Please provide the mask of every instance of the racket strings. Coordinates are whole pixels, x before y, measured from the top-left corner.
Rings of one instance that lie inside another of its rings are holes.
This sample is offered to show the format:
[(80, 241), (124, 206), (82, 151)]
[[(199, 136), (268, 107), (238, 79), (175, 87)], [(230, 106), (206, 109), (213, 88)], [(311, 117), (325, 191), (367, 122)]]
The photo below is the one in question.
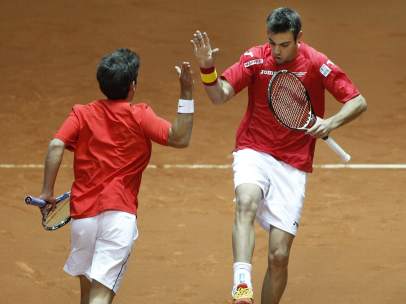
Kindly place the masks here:
[[(293, 125), (297, 125), (300, 120), (300, 112), (303, 108), (298, 104), (301, 99), (298, 92), (294, 82), (293, 83), (292, 79), (286, 78), (286, 82), (280, 81), (279, 83), (279, 87), (278, 91), (281, 92), (280, 98), (282, 101), (278, 108), (279, 108), (285, 118), (292, 121)], [(292, 102), (289, 101), (294, 101)]]
[(291, 128), (304, 128), (309, 124), (311, 117), (311, 107), (305, 89), (299, 79), (292, 75), (283, 73), (278, 75), (272, 82), (271, 96), (270, 96), (273, 109), (276, 115), (282, 123)]
[(67, 199), (57, 204), (54, 211), (50, 211), (47, 215), (44, 222), (46, 226), (51, 227), (63, 222), (65, 222), (69, 216), (70, 210), (69, 211), (70, 207), (69, 199)]
[(290, 124), (294, 127), (300, 127), (303, 123), (305, 117), (307, 120), (306, 101), (306, 95), (296, 81), (290, 77), (286, 77), (284, 78), (280, 77), (278, 82), (276, 83), (275, 92), (277, 92), (276, 96), (274, 96), (274, 100), (279, 100), (280, 102), (276, 103), (277, 110), (281, 115), (282, 119)]

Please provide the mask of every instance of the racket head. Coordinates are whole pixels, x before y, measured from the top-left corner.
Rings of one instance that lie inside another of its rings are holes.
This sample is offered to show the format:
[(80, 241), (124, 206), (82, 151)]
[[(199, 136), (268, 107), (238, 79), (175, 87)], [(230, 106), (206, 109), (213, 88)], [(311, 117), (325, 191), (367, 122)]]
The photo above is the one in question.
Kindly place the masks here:
[(43, 216), (42, 219), (42, 225), (45, 230), (52, 231), (60, 228), (69, 223), (71, 219), (70, 214), (70, 197), (65, 198), (65, 199), (57, 201), (55, 208), (52, 210), (48, 206), (42, 209), (41, 212)]
[(274, 116), (280, 124), (290, 129), (301, 131), (305, 131), (315, 124), (317, 119), (313, 112), (309, 95), (301, 80), (293, 73), (286, 70), (282, 70), (275, 73), (269, 83), (268, 88), (268, 99), (269, 107)]

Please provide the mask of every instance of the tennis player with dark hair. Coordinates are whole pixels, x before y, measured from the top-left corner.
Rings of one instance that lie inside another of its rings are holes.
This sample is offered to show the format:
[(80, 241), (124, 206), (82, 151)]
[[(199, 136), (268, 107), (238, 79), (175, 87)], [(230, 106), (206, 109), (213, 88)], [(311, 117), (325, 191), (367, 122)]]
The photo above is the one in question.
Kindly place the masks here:
[[(195, 32), (191, 41), (196, 59), (200, 66), (202, 82), (209, 97), (214, 104), (223, 104), (244, 89), (248, 87), (248, 106), (237, 132), (233, 165), (236, 203), (233, 230), (234, 280), (232, 292), (233, 303), (253, 304), (253, 291), (251, 277), (251, 263), (254, 247), (255, 237), (253, 224), (256, 217), (262, 227), (269, 232), (269, 242), (268, 265), (263, 283), (261, 300), (263, 304), (275, 304), (279, 302), (287, 283), (290, 250), (299, 225), (305, 194), (307, 174), (311, 172), (316, 139), (325, 137), (331, 132), (359, 116), (366, 108), (366, 102), (357, 88), (342, 70), (325, 55), (301, 41), (302, 35), (300, 16), (294, 10), (287, 8), (279, 8), (272, 11), (266, 20), (268, 42), (251, 48), (242, 55), (239, 61), (228, 68), (218, 78), (215, 66), (215, 59), (218, 49), (212, 49), (208, 35), (199, 31)], [(269, 108), (267, 94), (268, 85), (273, 75), (279, 70), (287, 70), (295, 74), (301, 81), (309, 93), (315, 113), (320, 119), (306, 132), (297, 132), (284, 127), (276, 120)], [(323, 119), (325, 107), (325, 89), (344, 105), (334, 116)]]
[(54, 185), (65, 148), (74, 152), (74, 180), (71, 191), (71, 251), (64, 268), (67, 273), (80, 278), (81, 296), (81, 303), (111, 303), (123, 277), (134, 242), (138, 238), (137, 219), (138, 194), (143, 171), (147, 167), (151, 154), (151, 141), (177, 148), (188, 147), (192, 131), (194, 106), (192, 97), (193, 85), (191, 65), (187, 62), (176, 68), (179, 75), (180, 85), (180, 98), (178, 104), (178, 114), (172, 124), (156, 115), (146, 103), (131, 104), (135, 93), (140, 60), (137, 54), (128, 49), (120, 49), (102, 58), (97, 69), (97, 78), (100, 89), (107, 98), (94, 101), (85, 105), (75, 105), (67, 118), (49, 144), (45, 165), (43, 186), (40, 197), (54, 205)]

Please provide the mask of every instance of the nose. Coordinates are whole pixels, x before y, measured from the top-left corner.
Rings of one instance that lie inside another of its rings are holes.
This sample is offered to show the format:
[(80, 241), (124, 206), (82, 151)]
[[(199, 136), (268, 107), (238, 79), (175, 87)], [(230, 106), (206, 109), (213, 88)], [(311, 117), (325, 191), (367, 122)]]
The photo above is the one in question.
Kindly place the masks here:
[(276, 55), (280, 55), (281, 51), (281, 50), (279, 46), (275, 46), (273, 49), (274, 54)]

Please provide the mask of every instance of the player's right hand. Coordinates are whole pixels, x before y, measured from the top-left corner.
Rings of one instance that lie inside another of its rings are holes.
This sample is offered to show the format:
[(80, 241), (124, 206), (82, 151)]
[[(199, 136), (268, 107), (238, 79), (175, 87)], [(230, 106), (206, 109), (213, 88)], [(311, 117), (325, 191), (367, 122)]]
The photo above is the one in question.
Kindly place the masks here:
[(219, 48), (212, 49), (211, 47), (209, 38), (206, 32), (201, 33), (198, 29), (193, 35), (191, 42), (193, 46), (194, 54), (201, 68), (206, 68), (213, 67), (215, 63), (215, 59), (216, 55), (219, 51)]
[(56, 201), (55, 197), (51, 194), (44, 193), (40, 193), (42, 194), (38, 197), (47, 202), (47, 203), (44, 207), (40, 208), (41, 214), (45, 215), (44, 214), (54, 210), (56, 206)]

